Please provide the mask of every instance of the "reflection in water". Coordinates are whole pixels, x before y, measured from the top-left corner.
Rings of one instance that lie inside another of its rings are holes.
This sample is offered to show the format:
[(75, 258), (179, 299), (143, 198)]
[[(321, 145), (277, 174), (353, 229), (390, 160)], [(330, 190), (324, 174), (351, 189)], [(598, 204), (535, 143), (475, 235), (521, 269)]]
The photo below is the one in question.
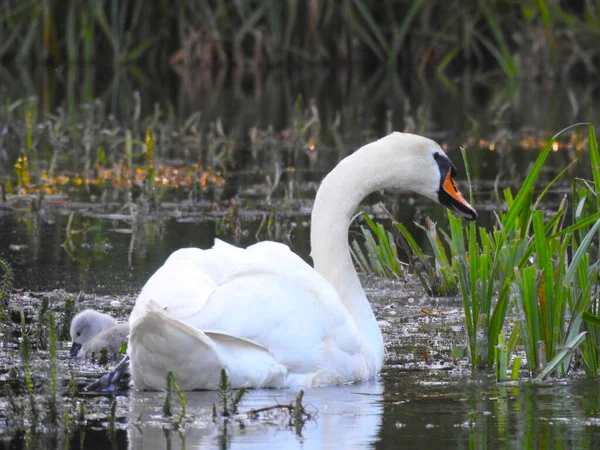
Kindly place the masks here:
[[(293, 428), (287, 426), (285, 417), (278, 415), (271, 420), (260, 419), (254, 421), (247, 419), (240, 421), (235, 419), (225, 422), (219, 419), (216, 425), (212, 420), (212, 405), (219, 402), (218, 392), (186, 392), (187, 412), (194, 417), (192, 424), (186, 424), (183, 433), (172, 432), (166, 433), (159, 427), (151, 425), (151, 416), (161, 413), (163, 396), (152, 393), (132, 392), (130, 396), (130, 413), (128, 421), (129, 450), (176, 448), (283, 449), (364, 449), (374, 442), (379, 432), (383, 408), (382, 401), (382, 382), (373, 382), (326, 388), (312, 388), (305, 391), (304, 403), (307, 408), (319, 411), (316, 420), (305, 424), (300, 437), (296, 435)], [(241, 408), (241, 412), (270, 405), (289, 403), (296, 399), (297, 389), (280, 390), (251, 390), (245, 395)], [(140, 417), (144, 418), (137, 426), (136, 423)]]
[(486, 374), (472, 377), (458, 376), (448, 373), (430, 377), (421, 373), (395, 373), (391, 371), (384, 378), (385, 389), (383, 422), (381, 436), (375, 447), (380, 449), (401, 448), (461, 448), (528, 449), (535, 448), (558, 449), (570, 448), (587, 449), (597, 448), (600, 444), (600, 388), (595, 380), (573, 380), (542, 384), (526, 383), (498, 383)]
[[(380, 381), (306, 390), (304, 401), (305, 407), (318, 411), (315, 421), (307, 422), (299, 437), (287, 423), (287, 416), (277, 413), (254, 420), (246, 418), (245, 413), (251, 409), (278, 404), (288, 404), (294, 400), (298, 390), (250, 390), (240, 405), (241, 415), (226, 422), (220, 418), (213, 422), (212, 405), (221, 401), (217, 392), (186, 392), (187, 414), (183, 425), (179, 431), (172, 430), (163, 417), (164, 392), (137, 392), (132, 389), (122, 401), (129, 409), (112, 430), (106, 428), (106, 420), (89, 419), (86, 427), (74, 429), (69, 442), (61, 444), (60, 433), (47, 432), (27, 438), (22, 432), (11, 436), (9, 440), (0, 439), (0, 448), (25, 449), (27, 439), (31, 448), (56, 448), (57, 444), (68, 449), (112, 449), (119, 450), (190, 449), (194, 448), (283, 450), (292, 449), (358, 449), (373, 448), (382, 450), (411, 449), (485, 449), (528, 450), (534, 448), (552, 450), (600, 448), (600, 385), (594, 379), (580, 379), (542, 383), (498, 383), (486, 373), (470, 375), (466, 372), (414, 370), (408, 371), (386, 365)], [(178, 414), (178, 404), (173, 413)]]

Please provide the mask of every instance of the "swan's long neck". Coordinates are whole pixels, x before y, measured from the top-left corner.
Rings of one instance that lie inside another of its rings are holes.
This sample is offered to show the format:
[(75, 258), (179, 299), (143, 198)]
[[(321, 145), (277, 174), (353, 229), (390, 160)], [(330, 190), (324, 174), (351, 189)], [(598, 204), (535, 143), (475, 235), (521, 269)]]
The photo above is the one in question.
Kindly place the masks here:
[[(389, 136), (362, 148), (342, 161), (323, 181), (317, 193), (312, 213), (311, 230), (311, 253), (315, 268), (338, 292), (347, 309), (353, 317), (359, 331), (374, 354), (379, 368), (383, 360), (383, 347), (382, 336), (371, 307), (362, 288), (353, 264), (348, 243), (348, 232), (351, 219), (360, 202), (366, 195), (379, 189), (395, 187), (414, 188), (416, 183), (420, 183), (417, 167), (421, 162), (401, 151), (389, 154), (389, 144), (393, 137)], [(396, 138), (409, 135), (397, 134)], [(390, 164), (392, 158), (395, 164)]]

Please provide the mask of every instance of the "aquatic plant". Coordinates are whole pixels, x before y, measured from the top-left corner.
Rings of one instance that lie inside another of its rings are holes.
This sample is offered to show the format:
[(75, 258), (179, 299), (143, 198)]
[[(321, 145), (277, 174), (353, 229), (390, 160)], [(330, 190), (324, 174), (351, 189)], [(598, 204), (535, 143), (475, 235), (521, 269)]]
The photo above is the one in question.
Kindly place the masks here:
[[(8, 304), (9, 297), (13, 287), (14, 274), (11, 265), (4, 259), (0, 258), (0, 313), (3, 313), (5, 308)], [(0, 322), (3, 316), (0, 315)]]
[[(232, 392), (225, 368), (221, 369), (218, 393), (221, 399), (221, 406), (219, 415), (226, 417), (238, 414), (238, 407), (246, 392), (246, 388), (241, 388)], [(213, 416), (217, 413), (217, 408), (213, 405)]]
[(248, 413), (250, 418), (257, 418), (260, 414), (268, 411), (279, 410), (287, 411), (289, 415), (288, 426), (293, 427), (297, 435), (300, 436), (303, 428), (307, 421), (312, 420), (315, 416), (315, 414), (308, 411), (303, 403), (304, 391), (300, 390), (296, 396), (295, 400), (289, 404), (280, 404), (251, 409)]
[(155, 204), (157, 199), (156, 198), (157, 193), (156, 190), (155, 178), (154, 155), (154, 141), (152, 129), (151, 127), (148, 127), (146, 131), (145, 145), (146, 167), (146, 177), (144, 181), (146, 188), (149, 193), (149, 197), (152, 204)]
[(3, 393), (8, 407), (8, 410), (6, 415), (7, 421), (10, 425), (11, 418), (16, 418), (22, 416), (22, 409), (20, 403), (18, 402), (14, 392), (10, 384), (8, 383), (4, 383)]
[(394, 224), (400, 233), (400, 241), (409, 260), (410, 265), (414, 268), (414, 272), (429, 295), (451, 295), (456, 294), (458, 287), (458, 283), (456, 275), (453, 270), (451, 260), (448, 256), (445, 248), (437, 232), (437, 225), (432, 221), (427, 218), (425, 227), (417, 224), (425, 233), (433, 253), (433, 258), (428, 257), (420, 248), (406, 227), (402, 224), (394, 220)]
[[(584, 342), (582, 356), (587, 374), (598, 374), (596, 325), (598, 277), (598, 265), (590, 254), (598, 255), (595, 237), (600, 227), (600, 209), (598, 205), (597, 184), (575, 180), (572, 191), (573, 219), (571, 226), (563, 226), (568, 204), (565, 199), (554, 213), (548, 216), (540, 207), (541, 202), (552, 186), (570, 167), (566, 168), (549, 183), (534, 200), (534, 185), (558, 136), (557, 134), (543, 148), (515, 197), (508, 187), (503, 194), (508, 210), (497, 214), (497, 222), (491, 231), (471, 223), (465, 228), (460, 219), (448, 212), (450, 233), (441, 232), (450, 250), (451, 259), (440, 252), (434, 252), (436, 263), (448, 270), (448, 277), (457, 277), (463, 302), (470, 359), (473, 365), (496, 365), (497, 379), (505, 379), (508, 360), (518, 343), (526, 353), (529, 372), (541, 379), (553, 373), (564, 377), (572, 361), (571, 354)], [(594, 128), (590, 125), (589, 132), (590, 159), (595, 182), (600, 182), (600, 165)], [(516, 308), (518, 323), (509, 328), (509, 344), (505, 345), (503, 333), (507, 329), (506, 316), (510, 307)], [(521, 359), (514, 359), (512, 378), (519, 370)], [(421, 250), (413, 246), (409, 249), (419, 258), (423, 259)], [(464, 162), (469, 173), (468, 161)]]
[(169, 371), (167, 375), (166, 383), (165, 396), (165, 400), (163, 406), (163, 417), (172, 417), (172, 393), (173, 389), (172, 384), (173, 382), (172, 371)]
[(109, 351), (107, 347), (104, 347), (100, 349), (100, 355), (99, 355), (97, 363), (102, 366), (107, 368), (108, 366), (109, 361), (109, 357), (108, 355)]
[[(505, 380), (509, 361), (517, 346), (525, 351), (529, 373), (541, 379), (552, 373), (564, 377), (573, 361), (572, 354), (578, 349), (586, 373), (597, 377), (599, 364), (597, 354), (600, 343), (597, 328), (600, 324), (598, 313), (598, 291), (599, 285), (597, 233), (600, 228), (600, 202), (598, 194), (600, 183), (600, 160), (594, 128), (590, 125), (588, 137), (593, 182), (579, 179), (573, 181), (571, 200), (573, 216), (570, 226), (564, 226), (568, 203), (564, 198), (557, 210), (551, 214), (541, 208), (541, 202), (554, 184), (563, 176), (573, 163), (565, 168), (534, 198), (534, 186), (545, 162), (561, 132), (547, 142), (515, 197), (509, 188), (504, 190), (502, 200), (509, 209), (497, 213), (497, 222), (490, 231), (471, 222), (466, 228), (461, 219), (448, 212), (449, 234), (428, 220), (426, 227), (419, 226), (426, 233), (433, 255), (429, 256), (419, 247), (409, 231), (392, 219), (393, 226), (397, 229), (411, 268), (429, 294), (451, 293), (458, 286), (463, 303), (470, 361), (472, 365), (495, 365), (498, 380)], [(366, 241), (366, 257), (360, 250), (357, 243), (353, 243), (355, 261), (362, 270), (390, 277), (388, 262), (393, 242), (392, 234), (366, 216), (370, 229), (361, 228)], [(521, 365), (521, 357), (514, 357), (511, 378), (516, 377)], [(509, 326), (506, 320), (508, 309), (515, 309), (518, 320)], [(467, 177), (470, 185), (470, 169), (463, 149)], [(504, 337), (505, 331), (509, 336), (507, 343)]]
[(172, 409), (172, 399), (173, 391), (177, 392), (180, 401), (181, 409), (179, 416), (172, 423), (176, 430), (179, 428), (185, 417), (187, 403), (184, 395), (176, 381), (173, 372), (169, 371), (167, 375), (165, 399), (163, 406), (163, 416), (167, 418), (171, 418), (173, 414)]
[(59, 417), (58, 404), (58, 379), (57, 356), (57, 344), (56, 327), (54, 314), (50, 313), (47, 318), (47, 322), (46, 323), (49, 331), (49, 346), (50, 368), (50, 394), (47, 400), (48, 410), (48, 421), (55, 426), (57, 426)]
[(35, 328), (33, 331), (34, 342), (37, 347), (42, 350), (46, 350), (48, 345), (48, 325), (49, 299), (47, 295), (43, 295), (41, 303), (38, 312), (37, 320), (35, 322)]
[(374, 273), (380, 276), (391, 277), (403, 277), (403, 271), (402, 264), (398, 256), (398, 251), (393, 237), (390, 232), (386, 231), (382, 224), (374, 222), (366, 212), (363, 216), (369, 227), (369, 229), (361, 225), (361, 231), (364, 238), (365, 251), (364, 252), (356, 239), (352, 241), (351, 252), (354, 261), (361, 271), (367, 273)]
[[(507, 188), (503, 194), (509, 210), (498, 215), (498, 223), (491, 232), (471, 225), (465, 231), (458, 219), (449, 216), (451, 235), (448, 239), (459, 276), (464, 306), (472, 364), (494, 363), (494, 350), (505, 322), (506, 313), (510, 303), (514, 302), (521, 319), (521, 327), (513, 329), (513, 333), (520, 333), (520, 340), (526, 351), (528, 368), (532, 374), (542, 371), (547, 362), (556, 357), (560, 349), (573, 346), (573, 341), (579, 334), (582, 313), (589, 307), (589, 298), (585, 294), (592, 286), (574, 278), (578, 270), (592, 277), (595, 268), (589, 265), (589, 259), (583, 258), (600, 223), (597, 214), (577, 220), (573, 225), (563, 228), (561, 220), (566, 211), (566, 202), (545, 223), (539, 205), (553, 183), (565, 173), (565, 169), (533, 200), (533, 186), (558, 134), (543, 149), (515, 198)], [(556, 374), (563, 376), (568, 368), (568, 354), (562, 354), (562, 364), (555, 366)], [(594, 133), (590, 127), (590, 154), (594, 153)], [(577, 237), (577, 233), (594, 224), (581, 241)], [(537, 345), (540, 341), (544, 343), (542, 347)]]
[(77, 399), (78, 389), (75, 379), (75, 375), (73, 370), (71, 370), (69, 376), (69, 393), (71, 397), (71, 403), (70, 408), (74, 417), (78, 411), (78, 403)]
[(21, 356), (23, 364), (23, 367), (25, 374), (26, 387), (32, 421), (32, 426), (35, 430), (39, 422), (39, 412), (36, 401), (32, 376), (30, 363), (31, 349), (28, 335), (23, 333), (21, 344)]
[[(73, 117), (68, 117), (61, 108), (44, 115), (33, 115), (33, 127), (23, 117), (27, 110), (27, 102), (19, 101), (9, 106), (0, 105), (0, 115), (12, 125), (6, 128), (2, 142), (9, 143), (8, 160), (15, 165), (15, 175), (5, 180), (6, 192), (13, 195), (40, 194), (39, 202), (43, 202), (45, 195), (65, 193), (71, 190), (84, 193), (92, 199), (103, 195), (103, 191), (109, 188), (128, 192), (130, 201), (141, 206), (153, 205), (165, 191), (184, 191), (187, 195), (193, 186), (198, 185), (197, 200), (208, 194), (216, 195), (225, 182), (219, 171), (225, 171), (236, 148), (235, 141), (221, 129), (217, 132), (198, 128), (197, 115), (192, 115), (184, 124), (173, 118), (161, 118), (160, 107), (155, 114), (143, 119), (130, 119), (117, 125), (100, 100), (83, 105), (73, 106)], [(159, 164), (156, 158), (161, 148), (174, 149), (190, 156), (190, 161), (183, 161), (177, 166)], [(31, 145), (28, 158), (37, 162), (28, 168), (27, 177), (23, 176), (21, 155), (10, 149), (26, 148)], [(74, 218), (70, 231), (76, 234), (67, 233), (66, 244), (79, 235), (92, 230), (88, 227), (76, 228)], [(148, 124), (145, 138), (139, 129)]]
[(116, 409), (117, 411), (117, 403), (116, 396), (110, 396), (109, 399), (109, 412), (108, 417), (109, 427), (109, 431), (112, 430), (114, 431), (117, 418)]
[(58, 340), (62, 341), (66, 341), (70, 340), (70, 326), (75, 315), (75, 300), (71, 297), (65, 298), (63, 309), (60, 315), (60, 330), (58, 336)]
[[(387, 210), (384, 206), (380, 205), (392, 222), (392, 229), (396, 234), (386, 230), (382, 224), (374, 222), (368, 214), (364, 212), (363, 217), (370, 228), (360, 227), (365, 249), (364, 252), (358, 241), (354, 238), (351, 248), (351, 252), (354, 262), (362, 272), (375, 274), (386, 277), (403, 277), (406, 270), (405, 266), (410, 266), (413, 274), (417, 276), (427, 293), (432, 296), (452, 295), (457, 293), (458, 287), (457, 277), (444, 245), (438, 235), (436, 224), (427, 218), (426, 227), (415, 224), (424, 231), (433, 251), (433, 256), (427, 254), (418, 244), (405, 225), (398, 222)], [(403, 263), (400, 259), (396, 239), (403, 251), (409, 263)]]
[[(220, 417), (225, 418), (225, 427), (228, 419), (239, 415), (239, 406), (247, 390), (243, 388), (232, 390), (228, 378), (225, 368), (221, 370), (218, 393), (221, 399), (220, 405), (213, 404), (212, 413), (213, 422)], [(295, 401), (289, 404), (277, 404), (249, 410), (247, 414), (250, 419), (257, 419), (260, 414), (269, 411), (282, 410), (289, 412), (289, 417), (288, 426), (292, 427), (300, 437), (303, 426), (306, 422), (314, 418), (315, 414), (308, 411), (303, 403), (304, 391), (300, 390), (295, 399)], [(243, 427), (243, 421), (239, 420), (239, 424)]]

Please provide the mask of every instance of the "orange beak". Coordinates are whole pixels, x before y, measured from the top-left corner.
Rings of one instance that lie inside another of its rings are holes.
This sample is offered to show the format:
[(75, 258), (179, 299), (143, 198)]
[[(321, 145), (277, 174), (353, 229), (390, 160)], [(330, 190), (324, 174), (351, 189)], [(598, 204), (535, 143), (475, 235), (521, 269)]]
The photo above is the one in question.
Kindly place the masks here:
[(446, 206), (470, 220), (474, 220), (477, 216), (475, 209), (466, 201), (456, 187), (450, 171), (448, 171), (442, 185), (442, 189), (450, 198), (449, 204), (444, 204)]

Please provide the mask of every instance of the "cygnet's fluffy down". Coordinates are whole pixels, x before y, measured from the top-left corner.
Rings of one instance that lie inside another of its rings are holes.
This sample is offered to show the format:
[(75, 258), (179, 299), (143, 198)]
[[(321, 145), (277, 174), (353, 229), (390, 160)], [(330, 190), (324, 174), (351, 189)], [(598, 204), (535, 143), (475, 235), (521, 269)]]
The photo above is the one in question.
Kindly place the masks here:
[(75, 316), (71, 324), (70, 333), (73, 344), (70, 351), (70, 357), (91, 356), (93, 352), (97, 356), (99, 356), (103, 348), (107, 349), (109, 358), (114, 358), (118, 356), (123, 343), (128, 341), (129, 327), (129, 323), (124, 323), (118, 324), (114, 318), (106, 314), (93, 310), (89, 309), (83, 311)]

